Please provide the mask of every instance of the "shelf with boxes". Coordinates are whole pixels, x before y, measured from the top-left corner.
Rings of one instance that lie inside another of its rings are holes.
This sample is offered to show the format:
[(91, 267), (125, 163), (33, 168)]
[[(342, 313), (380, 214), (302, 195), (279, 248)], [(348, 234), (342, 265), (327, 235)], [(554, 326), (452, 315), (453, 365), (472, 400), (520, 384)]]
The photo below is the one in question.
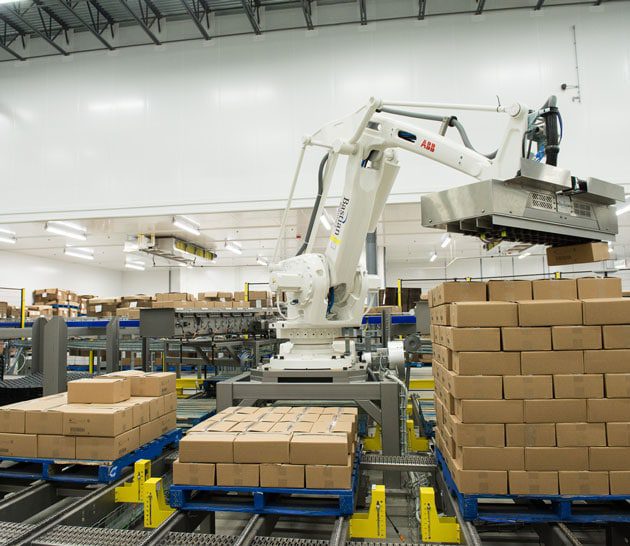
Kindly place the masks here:
[[(228, 511), (303, 515), (332, 516), (352, 514), (358, 479), (358, 467), (361, 449), (357, 442), (357, 408), (287, 407), (278, 406), (268, 408), (235, 407), (226, 409), (192, 428), (180, 443), (179, 459), (173, 465), (173, 485), (170, 492), (171, 506), (189, 510)], [(299, 501), (288, 499), (293, 495), (300, 495)]]
[(166, 446), (177, 442), (181, 434), (176, 428), (176, 407), (177, 403), (175, 373), (147, 373), (132, 371), (115, 373), (68, 382), (68, 392), (0, 407), (0, 458), (3, 462), (0, 475), (10, 477), (33, 477), (61, 481), (106, 482), (116, 479), (124, 467), (141, 458), (157, 456)]
[(430, 293), (437, 421), (436, 442), (450, 475), (462, 495), (630, 496), (630, 315), (630, 299), (621, 298), (621, 281), (615, 278), (599, 279), (586, 278), (574, 280), (511, 281), (480, 283), (444, 283)]

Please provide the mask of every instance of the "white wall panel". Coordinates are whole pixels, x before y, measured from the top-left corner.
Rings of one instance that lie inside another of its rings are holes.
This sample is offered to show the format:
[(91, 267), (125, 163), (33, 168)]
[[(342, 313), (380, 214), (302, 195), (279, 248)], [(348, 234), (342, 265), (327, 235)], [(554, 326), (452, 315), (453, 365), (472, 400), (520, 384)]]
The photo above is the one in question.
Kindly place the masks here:
[[(538, 107), (550, 93), (559, 92), (566, 132), (560, 162), (580, 175), (592, 175), (618, 182), (630, 182), (626, 160), (624, 120), (630, 119), (630, 8), (622, 2), (594, 10), (588, 7), (549, 9), (535, 15), (521, 11), (429, 19), (423, 23), (408, 20), (325, 28), (309, 33), (299, 30), (213, 40), (121, 49), (112, 54), (100, 52), (0, 64), (0, 163), (3, 167), (3, 209), (6, 221), (86, 214), (119, 215), (175, 210), (178, 206), (191, 211), (269, 207), (285, 198), (302, 135), (355, 109), (372, 95), (398, 99), (493, 103), (497, 94), (504, 103), (516, 99)], [(424, 160), (404, 156), (395, 194), (410, 194), (435, 190), (466, 181), (464, 177)], [(492, 149), (499, 140), (502, 120), (496, 115), (462, 114), (474, 144), (483, 151)], [(560, 93), (561, 82), (575, 83), (571, 27), (576, 24), (583, 94), (582, 104), (571, 102), (572, 92)], [(317, 156), (306, 161), (306, 174), (298, 189), (298, 197), (313, 197)], [(243, 21), (220, 17), (216, 23), (236, 32)]]

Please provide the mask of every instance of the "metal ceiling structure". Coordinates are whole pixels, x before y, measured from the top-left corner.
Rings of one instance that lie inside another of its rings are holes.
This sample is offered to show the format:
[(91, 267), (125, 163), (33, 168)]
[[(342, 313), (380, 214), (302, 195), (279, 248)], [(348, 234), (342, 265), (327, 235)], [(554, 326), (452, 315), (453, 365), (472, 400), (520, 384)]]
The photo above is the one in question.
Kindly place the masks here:
[[(159, 44), (197, 38), (207, 40), (228, 35), (252, 33), (258, 35), (267, 32), (300, 28), (312, 30), (318, 27), (346, 24), (366, 25), (370, 22), (391, 19), (422, 19), (453, 14), (480, 15), (484, 13), (507, 10), (537, 10), (582, 4), (599, 5), (603, 0), (490, 0), (462, 0), (460, 5), (450, 2), (448, 10), (444, 12), (444, 3), (439, 0), (417, 0), (415, 4), (409, 1), (410, 10), (408, 15), (398, 13), (393, 17), (386, 16), (387, 9), (371, 14), (369, 0), (230, 0), (17, 0), (7, 3), (0, 1), (0, 48), (5, 54), (1, 60), (24, 60), (41, 56), (60, 55), (65, 56), (83, 51), (110, 50), (133, 45)], [(223, 34), (211, 24), (220, 15), (241, 16), (248, 24), (244, 31)], [(354, 17), (327, 18), (319, 22), (316, 17), (318, 8), (345, 3), (353, 9)], [(270, 15), (282, 11), (292, 10), (301, 12), (298, 24), (276, 24), (265, 27), (263, 13)], [(167, 21), (188, 22), (195, 33), (180, 37), (162, 38), (162, 27)], [(140, 41), (121, 43), (117, 35), (133, 27), (141, 30)], [(82, 39), (85, 33), (93, 38), (91, 42)], [(390, 0), (379, 0), (381, 9)], [(608, 0), (607, 3), (628, 0)]]

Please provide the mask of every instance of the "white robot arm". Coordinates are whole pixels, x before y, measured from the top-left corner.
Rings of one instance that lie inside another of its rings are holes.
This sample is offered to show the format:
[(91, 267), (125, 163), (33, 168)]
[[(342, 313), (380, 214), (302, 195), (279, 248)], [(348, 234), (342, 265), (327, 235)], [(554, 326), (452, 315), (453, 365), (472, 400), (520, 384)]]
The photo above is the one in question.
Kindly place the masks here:
[[(363, 268), (358, 266), (366, 234), (374, 230), (382, 212), (399, 169), (395, 150), (402, 149), (460, 171), (478, 180), (514, 176), (519, 167), (525, 135), (532, 132), (541, 111), (534, 113), (520, 104), (504, 107), (388, 102), (372, 99), (367, 105), (346, 118), (329, 124), (304, 140), (281, 229), (282, 234), (306, 148), (310, 146), (322, 147), (328, 150), (320, 165), (318, 194), (303, 246), (296, 256), (277, 262), (279, 243), (270, 270), (270, 286), (273, 291), (287, 294), (287, 316), (276, 323), (278, 336), (289, 338), (294, 345), (290, 353), (272, 360), (269, 367), (296, 370), (350, 368), (354, 363), (354, 356), (334, 351), (332, 345), (334, 339), (341, 336), (341, 328), (360, 326), (368, 288), (376, 285)], [(394, 109), (401, 107), (445, 108), (493, 112), (507, 115), (509, 119), (503, 139), (497, 151), (487, 156), (473, 150), (464, 130), (453, 116), (435, 116)], [(340, 154), (348, 156), (343, 193), (324, 254), (312, 253), (320, 218), (327, 198), (336, 164)], [(442, 122), (440, 133), (399, 121), (393, 116), (399, 114)], [(458, 127), (463, 143), (445, 137), (448, 126)]]

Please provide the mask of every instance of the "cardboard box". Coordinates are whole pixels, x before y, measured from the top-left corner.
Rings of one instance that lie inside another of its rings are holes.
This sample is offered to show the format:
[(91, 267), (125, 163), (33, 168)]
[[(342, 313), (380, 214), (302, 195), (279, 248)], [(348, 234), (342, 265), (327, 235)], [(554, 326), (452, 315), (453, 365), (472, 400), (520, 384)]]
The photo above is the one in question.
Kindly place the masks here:
[(329, 465), (342, 465), (346, 463), (349, 446), (346, 434), (323, 434), (297, 433), (292, 436), (290, 443), (290, 463), (310, 465), (314, 464)]
[(508, 471), (462, 470), (455, 460), (449, 466), (460, 493), (467, 494), (507, 494), (508, 490)]
[(164, 402), (164, 413), (167, 414), (173, 412), (177, 410), (177, 393), (173, 392), (163, 396)]
[(544, 351), (552, 349), (551, 334), (551, 328), (547, 327), (507, 327), (502, 329), (502, 347), (504, 351)]
[(589, 448), (583, 447), (524, 447), (525, 455), (525, 470), (541, 471), (572, 470), (581, 471), (589, 469)]
[(558, 472), (548, 471), (526, 471), (514, 470), (508, 472), (509, 492), (512, 495), (557, 495), (559, 491)]
[(76, 459), (76, 444), (75, 437), (58, 435), (47, 435), (41, 434), (37, 436), (37, 457), (41, 458), (62, 459)]
[(561, 399), (584, 398), (603, 398), (604, 394), (603, 374), (562, 374), (553, 376), (555, 398)]
[(607, 446), (606, 427), (605, 423), (556, 423), (556, 439), (558, 447), (584, 447)]
[(559, 475), (560, 495), (609, 495), (609, 476), (608, 472), (573, 471), (560, 471)]
[(585, 399), (554, 399), (552, 400), (524, 400), (524, 422), (529, 423), (587, 422), (587, 404)]
[(582, 325), (582, 305), (580, 301), (574, 300), (550, 300), (545, 300), (523, 301), (518, 303), (519, 326), (543, 326)]
[(192, 301), (196, 298), (192, 294), (177, 292), (170, 292), (168, 293), (156, 293), (155, 297), (158, 302), (165, 301), (177, 302), (182, 301)]
[(119, 378), (86, 378), (68, 382), (68, 404), (83, 404), (100, 403), (104, 404), (115, 403), (129, 399), (131, 395), (131, 384), (127, 379)]
[(613, 447), (630, 447), (630, 416), (628, 416), (628, 422), (610, 422), (605, 424), (606, 430), (607, 445)]
[(586, 299), (582, 301), (583, 311), (583, 323), (586, 325), (619, 325), (630, 324), (630, 298), (604, 298), (602, 299)]
[(266, 463), (260, 465), (260, 486), (274, 488), (305, 488), (305, 469), (304, 465), (279, 464), (272, 464)]
[(608, 246), (606, 242), (590, 242), (581, 244), (553, 247), (547, 247), (546, 251), (547, 259), (548, 266), (559, 266), (586, 263), (596, 262), (610, 259), (610, 254)]
[(587, 373), (630, 373), (630, 350), (590, 350), (584, 351), (584, 371)]
[(289, 447), (291, 434), (253, 433), (244, 432), (236, 437), (233, 444), (234, 460), (235, 463), (288, 463), (290, 458), (290, 452)]
[(536, 280), (532, 281), (533, 300), (566, 300), (577, 299), (577, 285), (575, 279), (545, 279), (543, 280)]
[(463, 423), (455, 416), (448, 416), (451, 421), (450, 426), (450, 430), (453, 439), (458, 446), (483, 447), (500, 447), (505, 446), (505, 428), (503, 424), (471, 424)]
[(242, 464), (220, 463), (216, 465), (216, 481), (218, 486), (253, 487), (259, 486), (259, 464)]
[(521, 353), (521, 374), (526, 375), (572, 374), (579, 374), (584, 372), (583, 351), (530, 351)]
[(139, 429), (135, 428), (114, 437), (76, 437), (76, 459), (91, 460), (113, 461), (139, 448)]
[(594, 350), (602, 348), (602, 334), (601, 327), (597, 326), (553, 326), (552, 330), (553, 350)]
[(62, 393), (57, 395), (49, 396), (24, 402), (22, 406), (24, 410), (24, 432), (31, 434), (40, 434), (59, 435), (63, 434), (63, 423), (62, 414), (54, 410), (66, 404), (67, 398), (66, 393)]
[(520, 353), (516, 352), (451, 352), (452, 358), (452, 369), (461, 376), (490, 375), (490, 376), (515, 375), (519, 374), (521, 369), (521, 364)]
[(630, 470), (630, 447), (589, 447), (589, 470), (593, 471)]
[(345, 464), (340, 465), (310, 464), (305, 466), (305, 480), (306, 488), (313, 489), (351, 489), (352, 485), (352, 457), (348, 455)]
[(63, 426), (63, 435), (71, 436), (116, 437), (133, 428), (133, 411), (131, 407), (113, 407), (73, 404), (58, 407), (55, 411), (62, 412)]
[(171, 394), (176, 392), (176, 374), (172, 372), (156, 372), (148, 373), (137, 370), (129, 370), (125, 371), (113, 372), (99, 378), (124, 378), (130, 381), (131, 396), (138, 397), (157, 397)]
[(519, 423), (523, 422), (523, 401), (519, 400), (455, 400), (455, 414), (462, 423), (481, 423), (485, 424), (502, 423)]
[(21, 403), (15, 403), (1, 407), (0, 408), (0, 432), (9, 433), (25, 433), (25, 412)]
[(532, 285), (531, 281), (523, 280), (491, 280), (487, 282), (488, 301), (502, 301), (515, 302), (532, 299)]
[(0, 433), (0, 457), (37, 457), (37, 436), (33, 434), (24, 434)]
[(554, 423), (539, 423), (533, 424), (518, 423), (514, 424), (506, 424), (506, 445), (514, 447), (552, 447), (556, 446), (556, 432)]
[(180, 485), (188, 485), (211, 486), (215, 486), (215, 464), (207, 463), (183, 463), (178, 459), (173, 462), (173, 483)]
[(179, 459), (181, 462), (200, 463), (226, 463), (234, 461), (234, 449), (233, 444), (238, 435), (235, 433), (228, 433), (197, 432), (186, 435), (179, 443)]
[(616, 277), (609, 277), (605, 278), (577, 278), (577, 290), (579, 299), (615, 298), (619, 298), (623, 297), (621, 279)]
[(629, 421), (630, 409), (630, 399), (587, 399), (587, 422), (624, 422)]
[(602, 327), (603, 331), (603, 349), (630, 349), (630, 325), (608, 325)]
[(444, 345), (454, 351), (500, 351), (501, 347), (500, 328), (468, 328), (440, 327), (445, 335)]
[(518, 326), (518, 313), (516, 303), (506, 302), (456, 302), (451, 304), (450, 315), (450, 321), (452, 326), (459, 327), (491, 327), (514, 326)]
[(139, 427), (139, 440), (140, 446), (150, 442), (161, 435), (160, 431), (161, 429), (160, 419), (157, 419), (144, 424)]
[(518, 447), (477, 447), (457, 446), (457, 452), (456, 461), (459, 467), (464, 470), (524, 470), (524, 448)]
[(609, 471), (610, 493), (612, 495), (630, 495), (630, 471)]
[(482, 282), (445, 282), (435, 287), (431, 292), (431, 302), (432, 306), (442, 305), (446, 303), (470, 301), (486, 301), (486, 283)]
[(504, 399), (528, 399), (532, 398), (539, 399), (549, 399), (553, 398), (553, 384), (551, 376), (543, 375), (520, 375), (516, 376), (504, 376), (503, 380), (504, 390)]
[(452, 364), (453, 356), (453, 351), (444, 346), (440, 345), (436, 343), (437, 344), (433, 344), (433, 360), (440, 362), (447, 369), (453, 369), (453, 362)]
[(453, 372), (445, 370), (444, 384), (449, 393), (456, 398), (463, 399), (495, 399), (500, 400), (503, 396), (502, 380), (501, 376), (461, 376)]

